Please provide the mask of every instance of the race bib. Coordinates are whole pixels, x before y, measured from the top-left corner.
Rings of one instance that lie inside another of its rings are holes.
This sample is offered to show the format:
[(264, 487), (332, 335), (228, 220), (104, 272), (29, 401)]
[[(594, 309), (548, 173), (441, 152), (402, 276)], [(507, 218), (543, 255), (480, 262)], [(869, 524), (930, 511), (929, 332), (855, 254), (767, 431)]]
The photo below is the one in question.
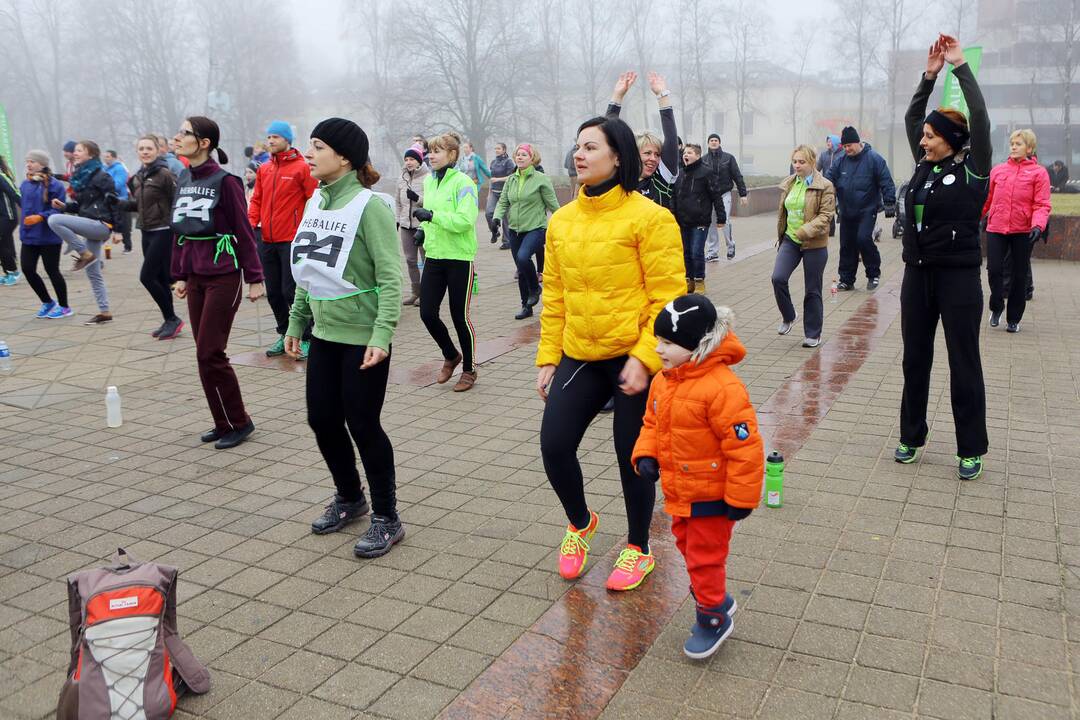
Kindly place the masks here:
[(290, 249), (291, 270), (296, 283), (307, 291), (310, 297), (317, 300), (332, 300), (357, 294), (363, 291), (344, 278), (344, 272), (355, 241), (356, 234), (364, 209), (373, 196), (372, 191), (364, 190), (340, 210), (322, 210), (318, 208), (321, 195), (321, 190), (312, 195), (308, 202)]

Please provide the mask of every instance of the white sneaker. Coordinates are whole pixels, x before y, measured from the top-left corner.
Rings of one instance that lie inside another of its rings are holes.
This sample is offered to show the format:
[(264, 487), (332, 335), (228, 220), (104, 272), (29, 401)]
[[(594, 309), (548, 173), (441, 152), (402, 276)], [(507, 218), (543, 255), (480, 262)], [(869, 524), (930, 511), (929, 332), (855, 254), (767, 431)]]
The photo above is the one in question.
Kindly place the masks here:
[(796, 311), (796, 315), (791, 322), (783, 321), (779, 324), (777, 331), (779, 335), (785, 335), (789, 334), (794, 324), (798, 319), (798, 315)]
[(806, 348), (815, 348), (821, 345), (821, 340), (819, 336), (819, 338), (804, 338), (802, 346)]

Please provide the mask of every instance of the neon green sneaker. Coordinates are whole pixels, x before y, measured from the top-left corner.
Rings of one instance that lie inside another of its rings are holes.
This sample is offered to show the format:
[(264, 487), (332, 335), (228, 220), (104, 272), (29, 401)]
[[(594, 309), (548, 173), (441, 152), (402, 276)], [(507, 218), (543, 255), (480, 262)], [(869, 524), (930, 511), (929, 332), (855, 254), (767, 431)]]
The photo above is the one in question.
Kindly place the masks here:
[(897, 445), (894, 455), (895, 462), (906, 464), (910, 464), (916, 460), (918, 448), (910, 446), (902, 442)]
[(266, 350), (266, 357), (272, 357), (279, 356), (285, 354), (284, 336), (280, 336), (271, 347)]
[(959, 462), (957, 473), (958, 478), (962, 480), (973, 480), (979, 477), (983, 470), (983, 465), (981, 455), (976, 457), (956, 458)]

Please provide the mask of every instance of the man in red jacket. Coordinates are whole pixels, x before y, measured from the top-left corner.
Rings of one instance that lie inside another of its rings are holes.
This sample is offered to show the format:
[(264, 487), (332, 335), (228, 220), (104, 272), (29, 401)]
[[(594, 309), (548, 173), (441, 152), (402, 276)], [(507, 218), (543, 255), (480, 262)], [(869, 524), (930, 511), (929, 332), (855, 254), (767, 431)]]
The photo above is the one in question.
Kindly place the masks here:
[[(284, 354), (284, 336), (287, 329), (290, 309), (294, 299), (295, 283), (291, 272), (290, 251), (291, 243), (304, 212), (305, 205), (317, 186), (317, 182), (311, 175), (309, 167), (301, 152), (291, 146), (294, 139), (292, 129), (285, 121), (274, 121), (267, 127), (267, 144), (271, 153), (271, 160), (258, 167), (254, 189), (248, 209), (249, 223), (261, 233), (260, 255), (264, 271), (268, 299), (275, 316), (278, 338), (265, 354), (270, 357)], [(301, 360), (307, 357), (311, 330), (310, 325), (303, 333), (301, 348)]]

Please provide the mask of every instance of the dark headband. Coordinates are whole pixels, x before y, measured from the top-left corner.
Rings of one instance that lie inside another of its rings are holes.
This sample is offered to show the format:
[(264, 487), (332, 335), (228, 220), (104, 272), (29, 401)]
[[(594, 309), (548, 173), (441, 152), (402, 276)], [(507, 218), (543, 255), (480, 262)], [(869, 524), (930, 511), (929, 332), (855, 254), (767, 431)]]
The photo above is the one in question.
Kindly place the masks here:
[(943, 137), (954, 151), (959, 151), (964, 147), (970, 136), (967, 129), (953, 121), (936, 109), (928, 114), (924, 122), (932, 127), (939, 135)]

